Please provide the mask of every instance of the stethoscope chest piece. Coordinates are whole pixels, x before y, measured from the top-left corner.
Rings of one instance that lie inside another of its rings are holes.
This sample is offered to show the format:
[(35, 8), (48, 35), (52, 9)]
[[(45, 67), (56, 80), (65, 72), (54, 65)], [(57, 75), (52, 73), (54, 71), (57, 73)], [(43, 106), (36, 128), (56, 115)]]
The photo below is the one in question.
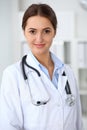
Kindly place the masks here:
[(74, 95), (70, 94), (68, 94), (66, 100), (65, 100), (67, 105), (69, 106), (73, 106), (75, 103), (75, 99)]

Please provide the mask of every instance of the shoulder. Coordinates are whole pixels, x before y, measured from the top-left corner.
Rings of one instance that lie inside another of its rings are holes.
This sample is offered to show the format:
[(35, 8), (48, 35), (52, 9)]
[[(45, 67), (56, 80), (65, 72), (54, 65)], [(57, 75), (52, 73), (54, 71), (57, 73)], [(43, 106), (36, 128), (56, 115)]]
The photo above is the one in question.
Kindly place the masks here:
[(15, 76), (19, 75), (17, 74), (21, 72), (21, 61), (19, 61), (15, 63), (11, 65), (10, 65), (4, 69), (3, 74), (3, 76), (6, 76), (4, 77), (9, 76), (13, 76), (11, 77)]
[(19, 69), (20, 63), (22, 62), (19, 61), (15, 63), (10, 65), (5, 68), (4, 72), (8, 71), (12, 71), (12, 72)]
[(69, 65), (64, 64), (64, 68), (67, 76), (69, 80), (70, 81), (74, 84), (77, 84), (76, 77), (73, 70), (71, 66)]
[(71, 66), (66, 64), (64, 64), (64, 68), (67, 74), (67, 75), (71, 75), (71, 76), (75, 77), (74, 72)]
[(13, 89), (16, 88), (14, 89), (18, 88), (19, 80), (21, 84), (22, 77), (23, 78), (21, 66), (21, 61), (20, 61), (15, 63), (11, 65), (8, 66), (8, 68), (7, 66), (3, 72), (2, 76), (1, 85), (1, 89), (5, 89), (5, 91), (9, 91), (12, 90), (13, 87)]
[(74, 93), (78, 91), (77, 88), (78, 90), (78, 86), (77, 82), (76, 77), (73, 70), (71, 66), (65, 64), (64, 67), (66, 74), (68, 78), (68, 80), (70, 84), (70, 86), (73, 92)]

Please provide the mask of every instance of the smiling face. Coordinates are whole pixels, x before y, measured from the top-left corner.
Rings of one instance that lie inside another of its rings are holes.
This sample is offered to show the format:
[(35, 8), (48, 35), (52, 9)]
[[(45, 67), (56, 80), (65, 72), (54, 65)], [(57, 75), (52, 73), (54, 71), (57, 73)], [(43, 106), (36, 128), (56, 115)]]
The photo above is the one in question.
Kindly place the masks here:
[(49, 53), (49, 49), (52, 43), (52, 41), (55, 35), (55, 31), (52, 25), (52, 24), (48, 18), (37, 15), (38, 16), (33, 16), (29, 18), (28, 19), (26, 23), (26, 26), (24, 32), (25, 37), (28, 43), (31, 50), (34, 55), (41, 55)]

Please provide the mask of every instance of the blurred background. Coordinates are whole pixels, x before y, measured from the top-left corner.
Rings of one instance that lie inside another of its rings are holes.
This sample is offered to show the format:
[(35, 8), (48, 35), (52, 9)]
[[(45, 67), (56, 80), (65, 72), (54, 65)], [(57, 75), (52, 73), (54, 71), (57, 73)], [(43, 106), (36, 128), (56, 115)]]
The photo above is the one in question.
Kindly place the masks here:
[[(75, 74), (78, 85), (80, 91), (81, 103), (82, 107), (83, 121), (85, 130), (87, 130), (87, 0), (44, 0), (44, 3), (46, 3), (52, 6), (52, 7), (55, 11), (58, 18), (58, 31), (51, 49), (60, 59), (71, 66)], [(43, 3), (43, 1), (41, 0), (0, 0), (0, 85), (1, 83), (2, 75), (3, 71), (8, 65), (12, 64), (21, 59), (21, 58), (24, 54), (28, 52), (29, 48), (27, 46), (26, 41), (23, 35), (23, 33), (21, 27), (22, 17), (24, 12), (29, 5), (33, 3)]]

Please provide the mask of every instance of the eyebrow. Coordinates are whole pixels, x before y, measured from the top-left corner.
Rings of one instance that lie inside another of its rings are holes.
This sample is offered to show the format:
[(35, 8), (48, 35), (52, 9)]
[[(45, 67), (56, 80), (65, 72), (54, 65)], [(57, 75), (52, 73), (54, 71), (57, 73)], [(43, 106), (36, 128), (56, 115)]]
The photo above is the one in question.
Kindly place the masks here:
[(27, 30), (33, 30), (31, 29), (36, 30), (36, 28), (35, 28), (30, 28)]
[[(52, 29), (50, 27), (46, 27), (41, 30), (50, 29)], [(27, 30), (38, 30), (35, 28), (30, 28)]]

